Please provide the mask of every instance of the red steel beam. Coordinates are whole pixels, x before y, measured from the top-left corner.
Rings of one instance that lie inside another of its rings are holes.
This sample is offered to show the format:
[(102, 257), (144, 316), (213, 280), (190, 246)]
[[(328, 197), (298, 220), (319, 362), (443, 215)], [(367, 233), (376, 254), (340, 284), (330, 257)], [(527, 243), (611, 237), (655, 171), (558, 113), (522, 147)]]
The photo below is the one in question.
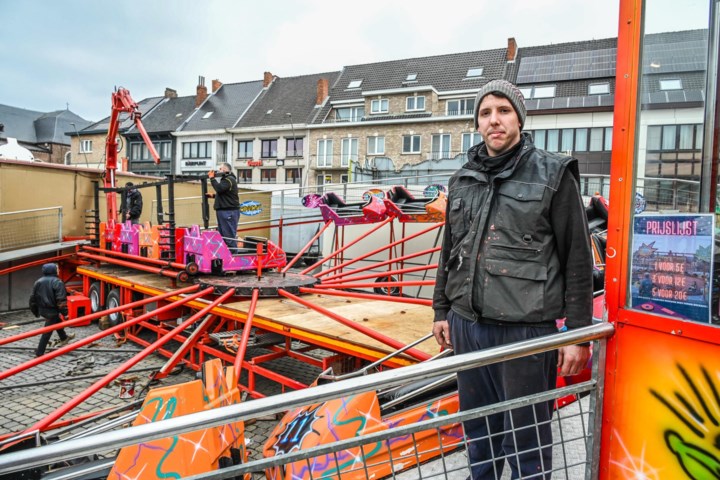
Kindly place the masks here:
[(172, 270), (168, 270), (161, 268), (152, 267), (147, 265), (141, 265), (135, 262), (131, 262), (104, 256), (90, 254), (88, 253), (79, 252), (77, 255), (84, 258), (87, 258), (98, 261), (126, 267), (133, 269), (162, 275), (174, 279), (179, 279), (179, 275), (186, 274), (188, 273), (183, 271), (180, 272)]
[[(283, 296), (300, 304), (316, 311), (344, 325), (387, 345), (399, 350), (406, 347), (403, 343), (374, 330), (359, 324), (358, 323), (336, 314), (333, 312), (320, 306), (296, 296), (279, 288), (278, 293)], [(423, 361), (429, 359), (431, 356), (414, 348), (406, 350), (407, 354), (418, 360)]]
[(287, 272), (301, 257), (312, 245), (319, 237), (333, 222), (328, 219), (323, 226), (312, 238), (294, 257), (281, 271), (283, 274)]
[[(152, 354), (158, 349), (173, 338), (182, 331), (235, 293), (233, 289), (229, 289), (218, 298), (146, 348), (125, 362), (89, 387), (83, 392), (60, 407), (48, 415), (42, 420), (27, 429), (26, 432), (37, 431), (35, 430), (44, 431), (47, 427), (77, 406), (148, 356)], [(214, 289), (211, 287), (198, 293), (209, 293)], [(190, 297), (186, 297), (185, 302), (190, 301)]]
[(305, 287), (299, 287), (300, 293), (338, 296), (352, 298), (367, 299), (385, 301), (390, 301), (398, 303), (413, 304), (431, 306), (433, 301), (429, 299), (423, 299), (375, 294), (343, 291), (339, 290), (307, 288)]
[(392, 218), (387, 218), (382, 221), (365, 234), (350, 242), (344, 245), (330, 254), (309, 267), (305, 269), (300, 273), (305, 274), (311, 271), (315, 268), (321, 265), (331, 258), (346, 250), (352, 246), (370, 235), (384, 226), (388, 223), (392, 221)]
[[(341, 272), (338, 274), (329, 276), (322, 279), (323, 282), (334, 280), (350, 275), (395, 263), (399, 263), (406, 260), (433, 253), (439, 251), (442, 247), (434, 247), (434, 248), (413, 253), (381, 262), (375, 262), (370, 265), (347, 272)], [(323, 275), (322, 271), (319, 275)], [(348, 264), (355, 262), (351, 261)]]
[(166, 261), (158, 259), (145, 257), (142, 256), (107, 250), (95, 247), (84, 246), (81, 250), (85, 250), (112, 256), (122, 258), (149, 263), (156, 265), (171, 267), (180, 270), (186, 270), (188, 265), (175, 262)]
[(36, 266), (41, 265), (46, 263), (58, 261), (75, 255), (75, 253), (71, 253), (49, 258), (43, 259), (18, 265), (1, 270), (0, 271), (0, 276), (2, 276), (17, 271)]
[(344, 276), (344, 281), (351, 281), (364, 280), (374, 278), (381, 278), (390, 276), (429, 270), (436, 269), (439, 264), (431, 264), (426, 266), (410, 267), (402, 269), (384, 271), (382, 272), (376, 272), (366, 275), (350, 276), (358, 270), (342, 275), (334, 276), (333, 280), (323, 279), (323, 285), (335, 284), (340, 282), (339, 278)]
[[(356, 262), (370, 257), (385, 250), (390, 249), (398, 245), (413, 239), (440, 227), (445, 224), (442, 223), (436, 224), (428, 228), (404, 238), (393, 242), (385, 246), (378, 248), (358, 257), (325, 270), (314, 275), (316, 277), (322, 276)], [(305, 273), (311, 270), (309, 269), (301, 273)], [(367, 235), (359, 238), (358, 240), (367, 236)], [(432, 248), (427, 251), (433, 250)]]
[(319, 284), (314, 287), (317, 289), (327, 289), (331, 288), (338, 289), (370, 288), (379, 287), (392, 287), (415, 286), (428, 286), (436, 284), (434, 280), (429, 280), (419, 281), (413, 280), (411, 281), (380, 282), (358, 283), (348, 283), (327, 285), (323, 284)]
[(243, 327), (243, 332), (240, 344), (234, 360), (234, 367), (235, 377), (233, 381), (233, 387), (236, 387), (239, 383), (241, 370), (246, 351), (256, 307), (258, 301), (260, 290), (257, 288), (253, 288), (252, 295), (247, 315), (246, 321)]
[(198, 290), (200, 285), (193, 285), (182, 289), (143, 299), (127, 304), (122, 305), (114, 308), (93, 313), (54, 325), (33, 330), (13, 336), (0, 339), (0, 346), (34, 336), (40, 334), (53, 331), (61, 328), (70, 327), (108, 315), (137, 307), (173, 296), (192, 292)]
[(215, 287), (209, 287), (201, 291), (144, 314), (103, 331), (81, 339), (73, 343), (47, 353), (41, 357), (37, 357), (2, 372), (0, 372), (0, 380), (4, 379), (61, 355), (120, 331), (165, 311), (175, 308), (204, 295), (211, 293)]

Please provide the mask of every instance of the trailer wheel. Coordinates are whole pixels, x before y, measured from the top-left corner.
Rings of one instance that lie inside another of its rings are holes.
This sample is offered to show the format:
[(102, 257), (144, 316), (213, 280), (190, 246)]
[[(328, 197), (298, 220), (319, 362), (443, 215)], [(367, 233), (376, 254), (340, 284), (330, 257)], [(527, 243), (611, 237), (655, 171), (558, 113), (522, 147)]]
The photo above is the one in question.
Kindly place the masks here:
[(88, 297), (90, 298), (91, 306), (91, 313), (95, 313), (101, 310), (101, 289), (100, 282), (95, 281), (91, 283), (88, 290)]
[[(106, 304), (105, 302), (106, 309), (118, 308), (121, 304), (120, 299), (120, 294), (118, 289), (114, 288), (109, 291), (106, 298)], [(110, 326), (115, 326), (122, 322), (122, 317), (121, 312), (116, 312), (108, 315)]]
[[(400, 292), (400, 288), (396, 286), (389, 287), (387, 286), (380, 286), (378, 287), (374, 287), (373, 289), (376, 294), (382, 295), (399, 296)], [(389, 282), (395, 282), (396, 278), (392, 276), (384, 276), (376, 279), (374, 283)]]

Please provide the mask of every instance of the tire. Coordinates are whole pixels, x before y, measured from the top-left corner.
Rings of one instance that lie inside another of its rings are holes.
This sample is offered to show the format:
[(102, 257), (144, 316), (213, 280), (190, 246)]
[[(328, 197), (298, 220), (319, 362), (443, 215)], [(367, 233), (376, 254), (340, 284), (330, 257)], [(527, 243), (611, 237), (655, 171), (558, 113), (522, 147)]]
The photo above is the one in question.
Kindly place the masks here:
[[(118, 288), (112, 288), (108, 293), (106, 298), (105, 307), (106, 310), (118, 307), (121, 305), (120, 298), (120, 294)], [(122, 314), (118, 311), (107, 316), (111, 326), (115, 326), (122, 322)]]
[[(399, 296), (400, 292), (400, 288), (396, 286), (389, 287), (385, 286), (380, 286), (373, 289), (375, 293), (380, 295)], [(392, 276), (383, 276), (385, 277), (380, 277), (375, 280), (376, 283), (385, 282), (392, 282), (396, 281), (396, 278)]]
[(102, 309), (101, 300), (101, 287), (100, 282), (91, 282), (88, 292), (88, 296), (90, 300), (91, 306), (91, 313), (96, 313)]

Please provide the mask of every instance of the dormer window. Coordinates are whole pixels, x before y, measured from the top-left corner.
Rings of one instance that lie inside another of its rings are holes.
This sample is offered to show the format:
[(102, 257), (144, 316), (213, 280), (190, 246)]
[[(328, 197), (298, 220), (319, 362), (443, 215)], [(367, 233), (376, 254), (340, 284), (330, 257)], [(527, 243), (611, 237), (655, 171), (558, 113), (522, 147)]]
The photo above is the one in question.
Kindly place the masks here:
[(663, 80), (660, 80), (660, 89), (664, 91), (669, 90), (680, 90), (683, 88), (681, 79), (667, 79)]
[(466, 76), (466, 78), (472, 78), (481, 77), (483, 73), (483, 67), (473, 67), (468, 69)]
[(601, 95), (610, 93), (609, 83), (604, 83), (590, 84), (588, 87), (588, 95)]
[(387, 113), (389, 109), (389, 103), (388, 99), (376, 99), (371, 101), (371, 114)]
[(350, 81), (347, 87), (349, 89), (353, 89), (360, 88), (361, 85), (363, 80), (361, 79), (358, 79)]
[(413, 96), (406, 98), (406, 111), (425, 111), (425, 96)]

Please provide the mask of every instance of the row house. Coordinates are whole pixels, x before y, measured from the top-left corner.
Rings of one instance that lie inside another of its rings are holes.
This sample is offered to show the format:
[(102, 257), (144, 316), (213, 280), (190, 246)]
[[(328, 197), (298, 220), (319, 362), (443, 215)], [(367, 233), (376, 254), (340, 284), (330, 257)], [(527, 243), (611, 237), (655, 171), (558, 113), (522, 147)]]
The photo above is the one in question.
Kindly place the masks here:
[[(464, 164), (467, 149), (482, 140), (473, 127), (474, 98), (481, 85), (501, 77), (517, 84), (525, 95), (528, 112), (525, 128), (539, 148), (573, 155), (580, 160), (581, 173), (590, 176), (609, 176), (615, 84), (616, 37), (520, 48), (512, 37), (505, 48), (346, 66), (340, 71), (293, 77), (278, 77), (266, 71), (262, 80), (225, 85), (214, 79), (209, 95), (201, 77), (195, 97), (164, 96), (142, 119), (166, 164), (153, 166), (132, 126), (125, 133), (130, 170), (141, 173), (201, 174), (225, 161), (232, 164), (241, 183), (263, 186), (295, 184), (313, 185), (404, 176), (447, 174)], [(647, 38), (642, 103), (646, 111), (640, 126), (643, 176), (657, 183), (665, 176), (695, 181), (699, 172), (703, 139), (700, 132), (704, 101), (704, 66), (706, 30), (658, 33)]]

